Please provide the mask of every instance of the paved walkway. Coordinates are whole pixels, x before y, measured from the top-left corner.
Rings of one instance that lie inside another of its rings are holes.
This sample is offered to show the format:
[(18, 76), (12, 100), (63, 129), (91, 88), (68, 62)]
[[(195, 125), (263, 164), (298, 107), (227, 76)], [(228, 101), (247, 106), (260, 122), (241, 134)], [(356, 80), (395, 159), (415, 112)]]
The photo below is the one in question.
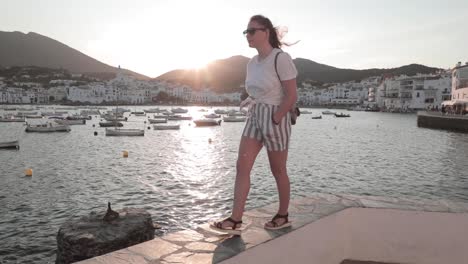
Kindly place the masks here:
[[(270, 247), (268, 242), (289, 233), (288, 237), (299, 237), (304, 236), (302, 227), (308, 224), (307, 228), (315, 228), (312, 223), (348, 208), (375, 208), (433, 212), (456, 213), (468, 213), (468, 204), (444, 201), (414, 200), (367, 196), (322, 194), (318, 193), (309, 197), (294, 199), (291, 203), (289, 212), (290, 218), (293, 223), (292, 227), (279, 231), (268, 231), (263, 228), (263, 224), (275, 214), (278, 207), (277, 203), (272, 204), (246, 212), (243, 220), (251, 225), (243, 232), (242, 236), (233, 236), (217, 233), (210, 229), (207, 224), (199, 226), (196, 230), (186, 230), (169, 234), (128, 248), (80, 262), (80, 264), (115, 263), (149, 263), (153, 264), (192, 263), (218, 263), (226, 260), (226, 263), (245, 263), (244, 254), (254, 254), (262, 249), (274, 250), (280, 253), (283, 248)], [(263, 243), (262, 247), (255, 247)], [(335, 263), (339, 263), (344, 259), (341, 259)], [(305, 259), (303, 263), (310, 263)]]

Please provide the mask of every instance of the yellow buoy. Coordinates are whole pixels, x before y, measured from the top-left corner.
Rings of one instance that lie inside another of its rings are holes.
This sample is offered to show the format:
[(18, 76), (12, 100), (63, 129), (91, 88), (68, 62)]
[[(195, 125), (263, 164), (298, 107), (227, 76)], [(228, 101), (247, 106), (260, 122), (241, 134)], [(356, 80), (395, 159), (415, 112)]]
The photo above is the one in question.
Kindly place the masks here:
[(30, 176), (30, 178), (33, 174), (33, 170), (31, 169), (27, 169), (24, 171), (25, 175), (26, 176)]
[(127, 152), (129, 151), (123, 151), (123, 157), (126, 158), (127, 158), (129, 153)]

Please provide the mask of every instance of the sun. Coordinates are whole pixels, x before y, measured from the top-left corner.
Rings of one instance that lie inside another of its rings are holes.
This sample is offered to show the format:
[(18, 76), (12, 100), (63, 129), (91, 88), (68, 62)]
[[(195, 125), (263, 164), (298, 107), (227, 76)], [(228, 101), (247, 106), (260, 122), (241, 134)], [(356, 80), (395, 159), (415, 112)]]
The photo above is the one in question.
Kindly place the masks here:
[(205, 68), (209, 62), (208, 58), (204, 56), (203, 57), (203, 53), (198, 53), (196, 54), (190, 54), (190, 56), (187, 56), (185, 57), (183, 62), (182, 63), (184, 66), (184, 68), (189, 69), (200, 70)]

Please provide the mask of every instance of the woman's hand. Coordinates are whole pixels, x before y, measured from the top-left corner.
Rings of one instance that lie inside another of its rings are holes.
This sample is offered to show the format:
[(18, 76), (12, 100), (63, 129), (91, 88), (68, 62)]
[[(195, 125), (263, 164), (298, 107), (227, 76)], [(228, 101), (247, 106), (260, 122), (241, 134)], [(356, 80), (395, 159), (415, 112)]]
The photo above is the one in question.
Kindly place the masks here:
[(272, 117), (272, 121), (275, 125), (279, 125), (279, 124), (281, 120), (281, 118), (278, 111), (274, 113), (273, 113)]

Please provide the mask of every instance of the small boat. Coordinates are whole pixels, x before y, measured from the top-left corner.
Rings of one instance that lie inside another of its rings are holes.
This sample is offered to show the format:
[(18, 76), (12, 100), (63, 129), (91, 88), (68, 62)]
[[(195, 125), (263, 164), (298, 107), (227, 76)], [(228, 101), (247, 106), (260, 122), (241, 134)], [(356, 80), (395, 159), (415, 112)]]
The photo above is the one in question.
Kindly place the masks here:
[(58, 119), (60, 120), (55, 120), (56, 123), (63, 125), (82, 125), (86, 124), (86, 120), (72, 120), (64, 119), (62, 120)]
[(336, 113), (328, 110), (325, 111), (322, 111), (322, 114), (325, 115), (333, 115)]
[(245, 113), (238, 111), (234, 110), (230, 110), (227, 114), (229, 116), (245, 116)]
[(51, 122), (49, 123), (37, 125), (33, 125), (27, 124), (27, 126), (25, 130), (27, 132), (39, 132), (43, 133), (52, 132), (67, 132), (71, 131), (70, 127), (68, 125), (64, 125), (54, 124)]
[(37, 112), (18, 112), (17, 116), (23, 116), (32, 115), (36, 115), (39, 113)]
[(133, 112), (130, 113), (136, 116), (144, 116), (147, 114), (143, 111), (135, 111)]
[(17, 139), (16, 141), (0, 142), (0, 149), (10, 149), (12, 148), (19, 149), (19, 142)]
[(7, 117), (3, 118), (0, 118), (0, 122), (25, 122), (25, 118), (23, 117)]
[(153, 126), (154, 130), (178, 130), (180, 129), (180, 125), (179, 124), (177, 125), (155, 125)]
[(176, 109), (171, 109), (171, 112), (174, 113), (187, 113), (188, 111), (188, 109), (178, 108), (174, 108)]
[(211, 118), (212, 119), (219, 118), (222, 116), (218, 114), (211, 113), (211, 114), (204, 115), (205, 118)]
[(116, 117), (104, 116), (106, 117), (102, 117), (107, 121), (126, 121), (129, 119), (126, 117)]
[(99, 122), (99, 126), (102, 127), (123, 127), (123, 124), (121, 122), (115, 121), (108, 121), (104, 122)]
[(164, 118), (159, 118), (155, 119), (148, 119), (148, 120), (150, 124), (159, 123), (167, 123), (167, 119), (166, 118), (162, 119)]
[(199, 120), (194, 120), (194, 122), (196, 125), (197, 126), (217, 126), (221, 124), (221, 120), (209, 119), (197, 119)]
[(335, 117), (340, 117), (338, 118), (345, 117), (350, 117), (350, 115), (349, 114), (339, 113), (340, 114), (336, 113), (335, 114), (334, 113)]
[(25, 115), (24, 117), (28, 119), (41, 119), (44, 117), (41, 115)]
[(229, 116), (224, 116), (223, 119), (224, 122), (245, 122), (246, 120), (246, 118), (245, 117)]
[(147, 113), (159, 113), (161, 110), (158, 108), (152, 108), (150, 109), (144, 109), (144, 112)]
[(166, 117), (168, 118), (166, 119), (171, 120), (192, 120), (192, 117), (190, 116), (173, 115), (172, 115)]
[(90, 120), (93, 118), (90, 116), (74, 115), (70, 116), (67, 116), (66, 119), (69, 120)]
[(213, 112), (216, 114), (228, 114), (228, 111), (226, 110), (221, 109), (217, 109)]
[(106, 136), (144, 136), (144, 130), (140, 129), (130, 129), (112, 128), (106, 128), (105, 133)]
[(169, 117), (166, 115), (153, 115), (153, 119), (166, 119)]
[(304, 110), (305, 111), (301, 111), (300, 114), (312, 114), (312, 111)]
[(320, 116), (312, 116), (312, 119), (322, 119), (322, 118), (321, 114)]

